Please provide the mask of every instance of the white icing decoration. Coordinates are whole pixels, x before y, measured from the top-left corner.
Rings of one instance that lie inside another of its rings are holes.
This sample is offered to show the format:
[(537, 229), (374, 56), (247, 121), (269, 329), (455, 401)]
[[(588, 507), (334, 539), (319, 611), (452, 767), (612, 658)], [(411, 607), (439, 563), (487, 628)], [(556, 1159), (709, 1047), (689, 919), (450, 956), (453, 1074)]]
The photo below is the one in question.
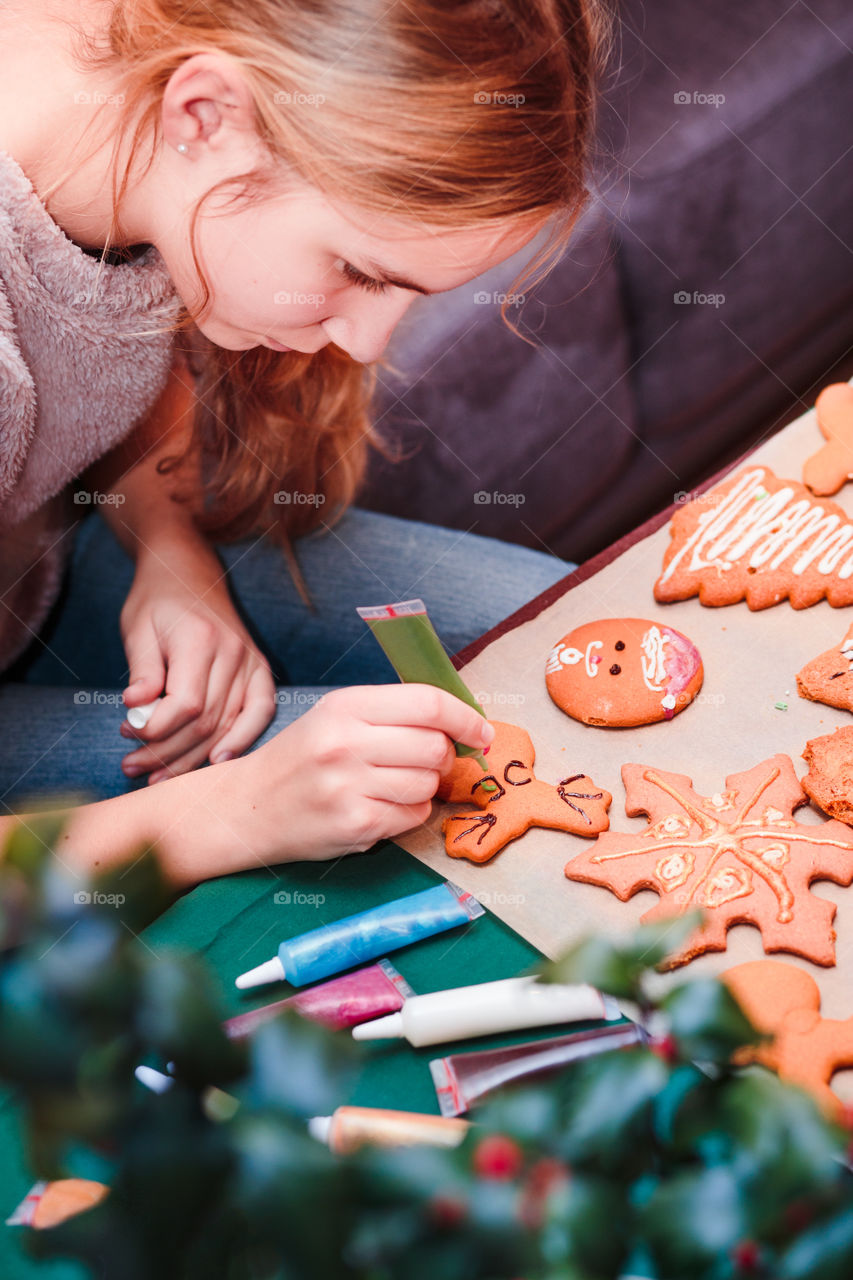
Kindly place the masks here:
[(676, 704), (676, 700), (675, 696), (671, 694), (666, 694), (661, 700), (661, 706), (666, 709), (671, 710), (675, 708)]
[(697, 528), (665, 568), (661, 580), (667, 582), (683, 559), (687, 558), (689, 570), (694, 572), (713, 566), (725, 570), (751, 550), (748, 566), (757, 568), (768, 562), (771, 570), (777, 569), (799, 549), (803, 548), (791, 566), (791, 572), (798, 577), (812, 564), (822, 576), (835, 572), (843, 581), (853, 575), (853, 526), (806, 498), (791, 502), (795, 491), (787, 486), (770, 495), (763, 487), (764, 469), (758, 468), (745, 473), (718, 506), (709, 508), (700, 514)]
[(641, 644), (642, 656), (641, 660), (644, 682), (649, 689), (655, 692), (660, 692), (666, 676), (664, 647), (668, 642), (668, 638), (663, 636), (659, 628), (653, 625), (644, 634)]
[(585, 660), (585, 664), (587, 675), (592, 678), (597, 676), (600, 662), (594, 662), (592, 652), (593, 648), (602, 648), (604, 643), (598, 640), (592, 640), (587, 646)]

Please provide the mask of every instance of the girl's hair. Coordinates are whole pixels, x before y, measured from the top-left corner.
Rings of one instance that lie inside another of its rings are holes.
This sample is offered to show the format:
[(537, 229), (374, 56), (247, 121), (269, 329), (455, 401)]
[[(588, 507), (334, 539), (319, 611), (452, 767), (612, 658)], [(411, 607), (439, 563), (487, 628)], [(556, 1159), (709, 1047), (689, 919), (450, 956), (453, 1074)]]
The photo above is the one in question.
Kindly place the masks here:
[[(191, 55), (214, 50), (234, 58), (253, 96), (258, 133), (275, 168), (249, 173), (215, 189), (230, 188), (236, 200), (262, 198), (286, 169), (334, 198), (413, 225), (468, 229), (516, 218), (549, 223), (550, 238), (508, 292), (516, 294), (545, 275), (561, 252), (586, 199), (586, 168), (595, 81), (605, 53), (608, 22), (599, 0), (228, 0), (115, 0), (105, 42), (86, 50), (86, 62), (118, 72), (124, 93), (123, 118), (115, 143), (114, 241), (120, 237), (121, 200), (138, 162), (146, 170), (157, 152), (161, 98), (172, 73)], [(196, 335), (202, 407), (193, 434), (206, 460), (204, 527), (224, 540), (266, 529), (284, 540), (340, 513), (353, 498), (373, 439), (368, 410), (376, 373), (331, 344), (310, 356), (258, 348), (243, 352), (224, 351)], [(204, 303), (185, 322), (198, 320), (210, 298), (196, 247), (196, 225), (211, 191), (193, 212), (192, 245)], [(318, 495), (315, 502), (275, 502), (281, 491)], [(130, 143), (122, 174), (117, 159), (126, 136)]]

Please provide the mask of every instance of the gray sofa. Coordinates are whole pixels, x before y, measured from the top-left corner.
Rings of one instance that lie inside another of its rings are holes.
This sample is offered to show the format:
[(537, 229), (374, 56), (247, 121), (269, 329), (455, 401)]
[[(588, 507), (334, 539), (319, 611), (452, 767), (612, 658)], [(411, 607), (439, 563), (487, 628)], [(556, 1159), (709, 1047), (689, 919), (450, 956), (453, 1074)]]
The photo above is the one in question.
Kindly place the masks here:
[(505, 328), (493, 296), (506, 292), (528, 252), (461, 289), (413, 304), (387, 352), (397, 372), (382, 374), (376, 417), (382, 433), (404, 460), (375, 459), (362, 502), (367, 507), (518, 541), (578, 561), (590, 556), (812, 402), (818, 386), (845, 368), (853, 339), (853, 12), (849, 0), (717, 0), (663, 0), (647, 6), (628, 0), (619, 6), (618, 37), (598, 125), (594, 194), (569, 253), (515, 314), (537, 345), (533, 349)]

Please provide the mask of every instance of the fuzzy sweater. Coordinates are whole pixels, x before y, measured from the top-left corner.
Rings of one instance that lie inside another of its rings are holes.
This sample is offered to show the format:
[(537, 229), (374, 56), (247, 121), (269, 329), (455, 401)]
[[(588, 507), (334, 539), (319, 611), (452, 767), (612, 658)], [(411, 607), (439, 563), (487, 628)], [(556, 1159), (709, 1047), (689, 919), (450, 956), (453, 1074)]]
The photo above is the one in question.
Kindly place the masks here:
[(85, 502), (72, 503), (72, 480), (122, 440), (151, 407), (166, 383), (180, 302), (161, 256), (152, 246), (136, 261), (110, 266), (82, 251), (55, 223), (16, 160), (0, 150), (0, 670), (8, 666), (36, 635), (59, 591), (76, 518), (93, 508)]

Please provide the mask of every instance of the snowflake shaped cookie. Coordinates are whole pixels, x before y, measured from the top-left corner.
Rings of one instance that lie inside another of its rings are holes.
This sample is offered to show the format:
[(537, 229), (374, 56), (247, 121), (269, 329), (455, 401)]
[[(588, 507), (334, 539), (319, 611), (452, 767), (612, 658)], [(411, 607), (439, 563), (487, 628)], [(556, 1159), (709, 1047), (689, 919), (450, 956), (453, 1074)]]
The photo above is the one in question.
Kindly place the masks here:
[(780, 754), (725, 780), (725, 790), (707, 798), (694, 792), (690, 778), (637, 764), (624, 765), (622, 773), (627, 792), (626, 809), (628, 816), (647, 815), (650, 825), (642, 832), (606, 832), (566, 865), (567, 878), (606, 887), (624, 902), (640, 889), (656, 890), (662, 900), (642, 917), (643, 921), (665, 919), (699, 907), (705, 912), (705, 923), (665, 965), (671, 969), (704, 952), (725, 950), (727, 929), (736, 922), (759, 927), (766, 952), (788, 951), (825, 966), (835, 964), (834, 904), (808, 892), (811, 882), (821, 879), (848, 886), (853, 880), (853, 829), (835, 820), (808, 827), (793, 820), (792, 812), (807, 801), (789, 757)]

